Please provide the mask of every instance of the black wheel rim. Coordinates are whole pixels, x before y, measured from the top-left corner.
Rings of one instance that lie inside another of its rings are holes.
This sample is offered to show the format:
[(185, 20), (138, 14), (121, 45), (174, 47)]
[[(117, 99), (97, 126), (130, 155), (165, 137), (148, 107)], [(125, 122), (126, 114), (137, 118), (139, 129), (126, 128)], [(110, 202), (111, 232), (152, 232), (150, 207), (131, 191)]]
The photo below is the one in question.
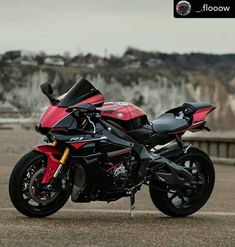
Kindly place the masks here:
[(187, 158), (183, 159), (176, 163), (182, 166), (189, 172), (192, 174), (196, 182), (198, 182), (198, 186), (194, 189), (184, 188), (186, 189), (181, 190), (173, 188), (171, 188), (167, 186), (168, 192), (166, 193), (166, 197), (168, 201), (172, 208), (173, 207), (179, 210), (185, 210), (190, 209), (196, 206), (201, 200), (205, 195), (205, 193), (207, 190), (207, 186), (211, 181), (210, 182), (210, 177), (207, 169), (203, 164), (203, 160), (197, 158), (197, 159), (190, 157), (191, 158)]
[(49, 191), (43, 190), (40, 188), (40, 184), (42, 177), (44, 173), (46, 162), (45, 158), (40, 158), (36, 160), (26, 169), (26, 170), (23, 176), (21, 186), (21, 192), (24, 204), (25, 204), (30, 208), (36, 211), (41, 211), (44, 207), (44, 209), (58, 198), (60, 192), (53, 189)]

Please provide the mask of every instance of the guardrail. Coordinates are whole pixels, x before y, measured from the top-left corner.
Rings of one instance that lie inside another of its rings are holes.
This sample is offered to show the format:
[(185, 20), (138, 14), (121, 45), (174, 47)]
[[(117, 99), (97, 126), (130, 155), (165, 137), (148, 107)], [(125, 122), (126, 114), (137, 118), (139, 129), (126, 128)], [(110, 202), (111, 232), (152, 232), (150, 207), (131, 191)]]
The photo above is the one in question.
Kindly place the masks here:
[(183, 138), (184, 143), (186, 144), (190, 144), (193, 146), (201, 148), (204, 151), (212, 158), (213, 162), (218, 164), (235, 165), (235, 137), (228, 137), (208, 136), (187, 136)]

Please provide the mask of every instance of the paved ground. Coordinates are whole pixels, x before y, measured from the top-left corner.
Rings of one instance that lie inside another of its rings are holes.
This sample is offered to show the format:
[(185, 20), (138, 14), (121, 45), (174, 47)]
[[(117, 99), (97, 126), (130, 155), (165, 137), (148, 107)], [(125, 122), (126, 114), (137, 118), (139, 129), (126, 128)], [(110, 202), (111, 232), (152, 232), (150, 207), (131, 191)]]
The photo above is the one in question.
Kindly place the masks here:
[[(115, 246), (231, 246), (235, 246), (235, 167), (220, 166), (216, 166), (216, 183), (214, 192), (211, 198), (204, 208), (192, 216), (181, 219), (176, 219), (167, 217), (157, 211), (151, 201), (149, 197), (147, 188), (137, 194), (136, 211), (134, 219), (130, 221), (128, 212), (129, 206), (129, 201), (125, 199), (109, 204), (104, 203), (74, 204), (68, 202), (62, 210), (50, 217), (43, 219), (33, 219), (27, 218), (18, 213), (13, 207), (8, 196), (8, 179), (12, 168), (17, 160), (25, 150), (29, 148), (28, 146), (37, 142), (37, 136), (28, 132), (8, 132), (0, 133), (2, 146), (0, 149), (0, 183), (1, 187), (0, 202), (0, 246)], [(10, 142), (7, 138), (11, 133), (13, 140)]]

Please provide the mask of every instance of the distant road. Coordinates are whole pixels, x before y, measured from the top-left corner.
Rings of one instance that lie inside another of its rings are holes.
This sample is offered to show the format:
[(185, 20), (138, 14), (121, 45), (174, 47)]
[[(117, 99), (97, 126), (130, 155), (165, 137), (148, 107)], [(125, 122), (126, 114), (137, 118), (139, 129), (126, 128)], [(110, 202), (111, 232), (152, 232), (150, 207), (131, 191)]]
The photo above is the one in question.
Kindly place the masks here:
[(36, 122), (36, 119), (32, 118), (0, 118), (0, 125), (7, 124), (19, 124), (28, 123), (32, 123)]

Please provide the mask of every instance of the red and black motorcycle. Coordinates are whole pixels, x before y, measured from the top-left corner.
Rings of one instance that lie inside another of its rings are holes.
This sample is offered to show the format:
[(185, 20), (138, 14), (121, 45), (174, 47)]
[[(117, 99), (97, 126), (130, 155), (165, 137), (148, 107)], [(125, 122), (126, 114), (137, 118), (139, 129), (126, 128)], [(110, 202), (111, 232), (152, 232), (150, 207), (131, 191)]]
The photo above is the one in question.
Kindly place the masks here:
[[(66, 202), (71, 195), (72, 202), (89, 202), (98, 200), (110, 202), (125, 197), (130, 197), (132, 217), (136, 193), (143, 184), (149, 186), (151, 198), (156, 207), (165, 214), (175, 217), (187, 216), (199, 210), (206, 202), (210, 196), (213, 189), (215, 176), (213, 164), (207, 154), (197, 148), (183, 145), (181, 138), (186, 131), (199, 131), (205, 129), (209, 130), (205, 125), (205, 116), (216, 107), (207, 103), (186, 103), (163, 114), (153, 121), (149, 121), (145, 113), (134, 104), (123, 102), (104, 102), (104, 96), (86, 79), (82, 78), (65, 94), (57, 98), (53, 97), (53, 91), (49, 82), (41, 85), (42, 92), (48, 97), (51, 103), (41, 118), (40, 123), (36, 128), (38, 132), (46, 136), (47, 145), (41, 145), (21, 158), (13, 169), (9, 183), (9, 192), (12, 202), (18, 211), (27, 216), (34, 217), (44, 217), (52, 214), (59, 210)], [(155, 148), (164, 144), (162, 148)]]

